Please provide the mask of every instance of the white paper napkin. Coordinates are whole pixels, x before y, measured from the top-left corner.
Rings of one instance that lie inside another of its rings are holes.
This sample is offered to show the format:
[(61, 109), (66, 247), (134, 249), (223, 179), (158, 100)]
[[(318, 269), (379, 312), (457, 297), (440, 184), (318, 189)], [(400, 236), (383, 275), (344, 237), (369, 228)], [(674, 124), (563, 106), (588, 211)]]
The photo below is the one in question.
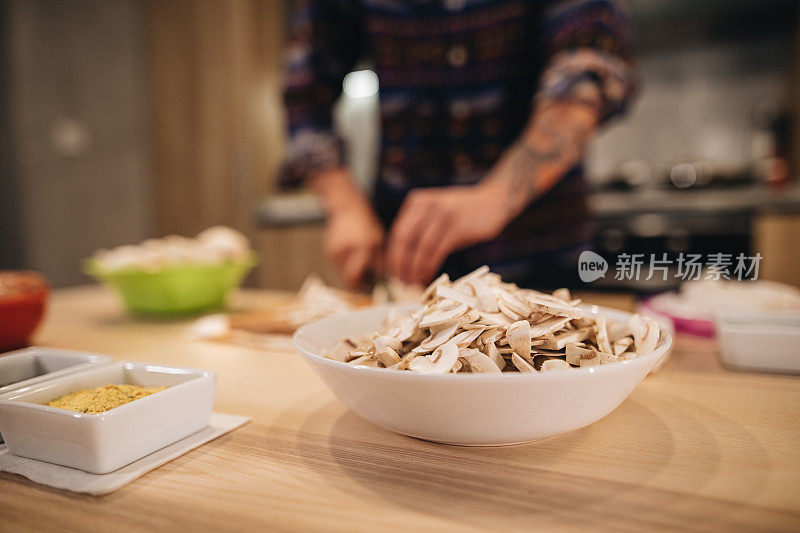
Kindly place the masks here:
[(169, 461), (246, 423), (250, 417), (217, 413), (213, 413), (208, 427), (119, 469), (110, 473), (98, 475), (80, 470), (17, 456), (9, 453), (4, 445), (0, 445), (0, 471), (22, 475), (32, 481), (60, 489), (95, 495), (102, 495), (116, 490), (148, 472)]

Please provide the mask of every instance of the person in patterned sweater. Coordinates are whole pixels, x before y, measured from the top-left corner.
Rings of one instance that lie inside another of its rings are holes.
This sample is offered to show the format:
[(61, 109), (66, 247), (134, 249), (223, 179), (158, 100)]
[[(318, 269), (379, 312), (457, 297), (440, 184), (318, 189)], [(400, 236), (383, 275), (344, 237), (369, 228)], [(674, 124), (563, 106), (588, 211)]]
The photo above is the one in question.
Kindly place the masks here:
[[(576, 274), (575, 259), (594, 234), (580, 161), (589, 141), (601, 125), (624, 112), (636, 87), (629, 21), (620, 6), (612, 0), (573, 0), (550, 2), (522, 0), (298, 0), (291, 21), (285, 93), (290, 138), (288, 155), (279, 180), (285, 188), (306, 183), (318, 194), (327, 213), (325, 248), (349, 286), (356, 287), (371, 270), (410, 283), (426, 283), (441, 271), (457, 277), (485, 263), (505, 278), (523, 285), (544, 287), (565, 284)], [(343, 77), (365, 57), (373, 64), (380, 83), (381, 151), (373, 195), (367, 199), (353, 181), (344, 161), (342, 140), (332, 131), (332, 107), (341, 92)]]

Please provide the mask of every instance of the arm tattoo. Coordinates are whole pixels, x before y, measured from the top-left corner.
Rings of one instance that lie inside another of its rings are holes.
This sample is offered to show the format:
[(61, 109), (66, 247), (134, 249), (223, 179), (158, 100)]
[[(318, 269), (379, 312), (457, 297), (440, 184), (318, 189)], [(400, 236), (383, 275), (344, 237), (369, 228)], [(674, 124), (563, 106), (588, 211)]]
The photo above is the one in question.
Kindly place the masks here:
[(509, 148), (492, 168), (484, 182), (495, 199), (502, 200), (503, 216), (507, 218), (506, 223), (521, 213), (532, 201), (546, 193), (580, 158), (597, 125), (599, 116), (598, 110), (586, 105), (567, 102), (561, 102), (553, 105), (537, 109), (519, 140)]
[(530, 146), (523, 141), (519, 141), (513, 149), (510, 155), (511, 159), (511, 174), (508, 181), (508, 189), (509, 200), (515, 197), (519, 200), (524, 200), (526, 204), (537, 194), (541, 184), (538, 178), (539, 170), (543, 165), (557, 161), (563, 157), (567, 142), (565, 138), (557, 133), (550, 140), (549, 146)]
[(516, 213), (519, 213), (534, 199), (548, 190), (577, 159), (583, 151), (586, 136), (573, 124), (555, 124), (548, 121), (539, 125), (535, 140), (520, 139), (508, 152), (507, 170), (504, 177), (506, 182), (507, 206)]

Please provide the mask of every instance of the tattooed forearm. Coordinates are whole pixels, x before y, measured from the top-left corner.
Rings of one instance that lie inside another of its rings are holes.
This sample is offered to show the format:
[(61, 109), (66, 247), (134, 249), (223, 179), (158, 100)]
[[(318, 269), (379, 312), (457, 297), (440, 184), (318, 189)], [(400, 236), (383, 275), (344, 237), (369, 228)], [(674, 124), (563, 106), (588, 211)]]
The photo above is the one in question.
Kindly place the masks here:
[(538, 195), (543, 184), (539, 178), (541, 167), (556, 162), (564, 158), (564, 154), (568, 149), (569, 141), (557, 131), (552, 131), (552, 135), (548, 137), (547, 142), (537, 146), (531, 146), (523, 140), (518, 141), (509, 154), (511, 165), (507, 190), (508, 200), (515, 207), (515, 211), (519, 210), (531, 200)]
[(574, 109), (572, 104), (564, 104), (560, 107), (548, 109), (535, 115), (525, 133), (505, 154), (488, 178), (498, 184), (506, 197), (506, 204), (512, 217), (520, 213), (530, 202), (543, 194), (559, 180), (582, 156), (595, 125), (596, 115), (586, 113), (586, 108)]

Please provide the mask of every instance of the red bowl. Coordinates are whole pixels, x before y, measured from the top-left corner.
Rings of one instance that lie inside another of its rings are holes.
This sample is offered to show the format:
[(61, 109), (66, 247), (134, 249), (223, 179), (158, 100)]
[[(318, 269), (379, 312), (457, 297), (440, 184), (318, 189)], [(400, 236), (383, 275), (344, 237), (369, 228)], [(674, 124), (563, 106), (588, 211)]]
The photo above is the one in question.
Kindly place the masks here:
[(0, 295), (0, 353), (25, 346), (44, 316), (49, 289), (46, 284), (42, 284), (34, 288), (30, 288), (24, 292)]

